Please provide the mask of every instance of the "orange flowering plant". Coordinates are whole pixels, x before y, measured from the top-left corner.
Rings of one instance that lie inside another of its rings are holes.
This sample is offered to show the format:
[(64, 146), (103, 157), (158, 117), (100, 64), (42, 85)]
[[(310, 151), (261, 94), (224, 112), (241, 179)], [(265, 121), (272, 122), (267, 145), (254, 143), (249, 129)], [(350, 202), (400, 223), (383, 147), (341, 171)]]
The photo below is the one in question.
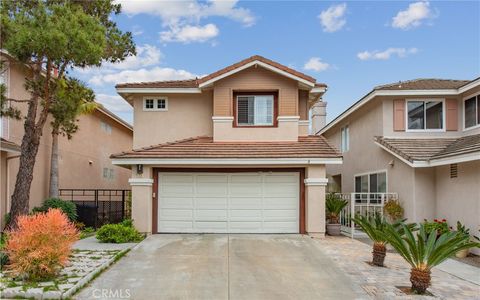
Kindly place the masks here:
[(60, 268), (66, 265), (71, 252), (71, 245), (80, 238), (78, 231), (65, 214), (58, 209), (50, 209), (48, 212), (31, 215), (19, 216), (17, 222), (18, 228), (9, 232), (5, 250), (9, 258), (9, 265), (6, 267), (12, 272), (14, 276), (19, 276), (32, 281), (50, 279), (56, 275)]

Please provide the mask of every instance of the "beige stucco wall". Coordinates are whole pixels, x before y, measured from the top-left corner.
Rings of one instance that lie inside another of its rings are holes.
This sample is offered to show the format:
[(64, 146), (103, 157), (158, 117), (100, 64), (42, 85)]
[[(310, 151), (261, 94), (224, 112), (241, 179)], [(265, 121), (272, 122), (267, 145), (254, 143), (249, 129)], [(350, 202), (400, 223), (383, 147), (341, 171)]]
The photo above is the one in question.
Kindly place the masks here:
[(436, 190), (436, 203), (435, 216), (440, 219), (445, 218), (454, 229), (458, 220), (470, 229), (470, 233), (479, 237), (480, 221), (480, 160), (463, 163), (458, 164), (458, 178), (450, 178), (450, 165), (435, 168)]
[[(145, 183), (141, 184), (133, 184), (133, 182), (131, 186), (132, 192), (132, 217), (135, 226), (138, 231), (145, 233), (152, 233), (152, 184)], [(137, 174), (135, 170), (131, 172), (131, 177), (135, 179), (150, 179), (153, 181), (152, 167), (145, 166), (142, 174)]]
[(134, 111), (134, 132), (133, 145), (134, 149), (197, 136), (213, 136), (212, 111), (212, 91), (199, 94), (168, 94), (168, 111), (143, 111), (143, 97), (146, 95), (136, 95), (133, 101)]
[[(109, 155), (132, 148), (132, 131), (114, 121), (98, 111), (93, 114), (79, 117), (79, 131), (74, 134), (72, 139), (68, 140), (64, 137), (59, 137), (59, 170), (60, 176), (59, 180), (60, 188), (84, 188), (129, 189), (128, 179), (130, 174), (130, 170), (111, 165)], [(50, 120), (47, 120), (40, 143), (35, 163), (30, 193), (30, 208), (41, 205), (44, 199), (48, 196), (49, 188), (51, 145), (51, 137)], [(10, 64), (8, 80), (8, 92), (10, 97), (16, 99), (29, 99), (30, 95), (24, 88), (24, 70), (17, 64)], [(8, 184), (2, 191), (9, 199), (13, 192), (19, 165), (19, 158), (9, 159), (7, 172)], [(7, 139), (19, 145), (21, 144), (24, 131), (23, 120), (17, 120), (9, 119), (9, 133)], [(103, 178), (103, 167), (107, 167), (115, 170), (113, 180)], [(102, 131), (100, 123), (101, 119), (112, 126), (112, 134), (106, 134)], [(15, 106), (25, 115), (27, 111), (27, 105), (16, 102)], [(1, 207), (0, 215), (6, 214), (10, 207), (10, 203), (5, 207)], [(92, 160), (92, 166), (88, 162)]]
[(239, 91), (243, 90), (250, 91), (278, 91), (278, 102), (279, 116), (294, 116), (298, 115), (298, 86), (297, 82), (293, 80), (260, 67), (252, 67), (220, 80), (214, 83), (214, 112), (215, 116), (233, 116), (232, 98), (234, 91)]
[(242, 127), (233, 127), (233, 120), (226, 122), (224, 120), (218, 121), (214, 121), (214, 141), (297, 141), (299, 136), (298, 119), (288, 120), (283, 120), (279, 118), (277, 127), (258, 127), (254, 128)]
[[(305, 220), (306, 230), (309, 235), (321, 237), (325, 235), (325, 196), (326, 184), (306, 184), (305, 189)], [(307, 166), (305, 176), (306, 180), (313, 180), (324, 179), (326, 176), (326, 170), (324, 165)]]

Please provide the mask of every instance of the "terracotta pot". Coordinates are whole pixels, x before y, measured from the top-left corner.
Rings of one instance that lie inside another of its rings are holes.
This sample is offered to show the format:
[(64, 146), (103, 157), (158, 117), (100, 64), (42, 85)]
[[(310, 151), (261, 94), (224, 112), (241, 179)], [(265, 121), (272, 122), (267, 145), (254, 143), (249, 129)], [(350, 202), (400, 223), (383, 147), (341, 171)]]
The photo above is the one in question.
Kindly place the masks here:
[(469, 253), (469, 249), (464, 249), (459, 251), (454, 255), (458, 258), (463, 258), (467, 257), (468, 253)]
[(327, 234), (331, 236), (337, 236), (341, 235), (341, 224), (337, 224), (339, 223), (335, 224), (328, 224), (326, 225), (327, 229)]

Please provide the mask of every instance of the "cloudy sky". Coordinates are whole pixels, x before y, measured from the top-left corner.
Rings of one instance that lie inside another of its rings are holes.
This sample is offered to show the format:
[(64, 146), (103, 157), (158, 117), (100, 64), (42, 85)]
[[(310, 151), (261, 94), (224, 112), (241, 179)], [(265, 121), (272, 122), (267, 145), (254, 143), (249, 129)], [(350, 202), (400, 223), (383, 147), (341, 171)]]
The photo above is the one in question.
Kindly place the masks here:
[(132, 122), (132, 109), (115, 91), (114, 87), (116, 83), (181, 79), (186, 79), (207, 74), (255, 54), (261, 55), (306, 73), (327, 84), (329, 89), (324, 98), (328, 103), (328, 120), (332, 119), (372, 89), (376, 85), (418, 78), (474, 79), (480, 75), (480, 2), (476, 1), (352, 1), (348, 2), (284, 1), (175, 1), (122, 1), (123, 13), (114, 18), (123, 30), (132, 32), (137, 46), (137, 55), (119, 64), (106, 64), (98, 69), (76, 70), (72, 74), (86, 82), (96, 93), (98, 101), (127, 121)]

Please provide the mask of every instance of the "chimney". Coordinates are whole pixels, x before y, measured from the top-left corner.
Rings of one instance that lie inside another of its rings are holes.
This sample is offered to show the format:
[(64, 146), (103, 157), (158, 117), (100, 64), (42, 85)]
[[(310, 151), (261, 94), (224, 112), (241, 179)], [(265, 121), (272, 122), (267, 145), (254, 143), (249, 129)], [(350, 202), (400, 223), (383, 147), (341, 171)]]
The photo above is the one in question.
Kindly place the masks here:
[(326, 125), (326, 110), (327, 102), (325, 102), (321, 100), (320, 100), (316, 102), (315, 102), (312, 107), (312, 112), (311, 116), (312, 120), (312, 134), (314, 135)]

